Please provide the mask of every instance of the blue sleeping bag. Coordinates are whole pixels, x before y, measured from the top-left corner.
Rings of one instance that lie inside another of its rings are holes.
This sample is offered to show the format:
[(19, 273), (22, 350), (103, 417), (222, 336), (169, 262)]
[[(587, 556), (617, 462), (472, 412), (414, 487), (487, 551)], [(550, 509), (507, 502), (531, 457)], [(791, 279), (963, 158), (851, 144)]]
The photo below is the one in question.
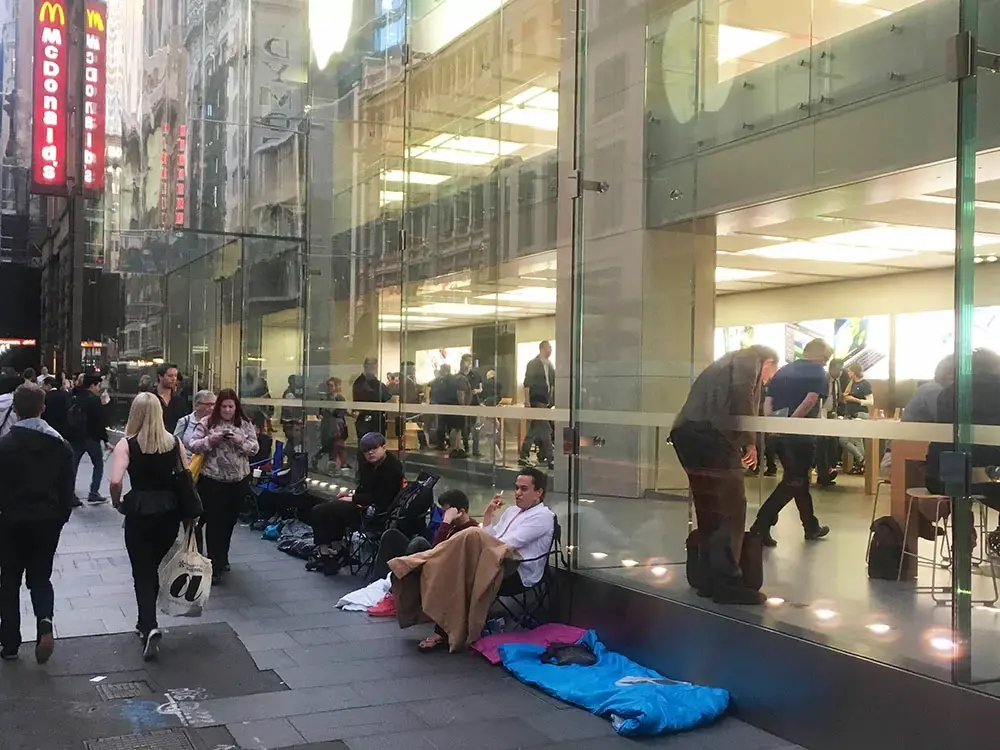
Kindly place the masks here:
[(615, 652), (608, 651), (598, 639), (594, 631), (590, 630), (578, 642), (591, 646), (598, 660), (593, 666), (568, 665), (558, 666), (541, 662), (540, 657), (545, 649), (538, 645), (510, 643), (499, 646), (503, 665), (522, 682), (535, 687), (550, 695), (585, 709), (594, 714), (609, 719), (617, 733), (624, 736), (652, 736), (691, 729), (710, 722), (723, 714), (729, 705), (730, 696), (727, 690), (671, 681)]

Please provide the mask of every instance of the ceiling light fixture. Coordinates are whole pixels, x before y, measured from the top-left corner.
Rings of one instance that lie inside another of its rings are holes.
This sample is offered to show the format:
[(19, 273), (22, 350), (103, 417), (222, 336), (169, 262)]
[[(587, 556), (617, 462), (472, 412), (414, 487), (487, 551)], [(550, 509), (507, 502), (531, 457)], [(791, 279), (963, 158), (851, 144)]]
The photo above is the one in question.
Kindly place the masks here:
[(387, 182), (404, 182), (409, 184), (426, 185), (436, 185), (452, 178), (448, 175), (394, 169), (381, 172), (382, 179)]
[(863, 263), (871, 263), (908, 257), (912, 257), (915, 253), (878, 248), (856, 247), (817, 242), (799, 241), (780, 245), (768, 246), (746, 250), (741, 254), (780, 260), (801, 260), (821, 262), (848, 263), (856, 264)]
[(476, 136), (463, 136), (451, 133), (442, 133), (420, 145), (409, 148), (407, 154), (409, 158), (430, 160), (467, 165), (485, 165), (501, 157), (510, 155), (524, 148), (525, 144)]
[(774, 275), (773, 272), (738, 268), (722, 267), (720, 266), (715, 269), (715, 282), (740, 281), (765, 277)]
[(441, 302), (413, 308), (407, 308), (406, 313), (419, 315), (426, 314), (438, 314), (442, 315), (478, 317), (498, 313), (506, 313), (519, 312), (518, 308), (504, 307), (498, 307), (491, 305), (482, 305)]
[(759, 30), (720, 24), (718, 28), (718, 62), (723, 63), (735, 60), (772, 44), (786, 37), (783, 33)]
[[(821, 238), (822, 243), (880, 249), (892, 249), (911, 252), (953, 252), (955, 247), (955, 230), (932, 227), (889, 225), (858, 230), (831, 235)], [(975, 247), (1000, 243), (1000, 235), (976, 232), (974, 238)]]
[(549, 287), (521, 287), (504, 292), (479, 296), (475, 299), (524, 303), (528, 303), (552, 305), (556, 304), (557, 289)]

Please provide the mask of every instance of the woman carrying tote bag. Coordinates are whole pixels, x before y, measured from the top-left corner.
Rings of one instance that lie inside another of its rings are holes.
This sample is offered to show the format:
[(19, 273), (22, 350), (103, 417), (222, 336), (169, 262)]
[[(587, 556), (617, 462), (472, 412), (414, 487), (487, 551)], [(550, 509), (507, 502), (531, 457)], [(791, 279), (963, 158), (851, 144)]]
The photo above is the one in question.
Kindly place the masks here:
[[(139, 393), (132, 403), (126, 428), (126, 439), (120, 440), (114, 448), (110, 480), (112, 504), (125, 516), (124, 528), (125, 542), (131, 564), (138, 612), (137, 631), (142, 639), (144, 659), (150, 660), (156, 657), (162, 635), (157, 624), (156, 606), (159, 589), (159, 565), (177, 538), (180, 523), (194, 524), (202, 513), (201, 504), (186, 468), (186, 457), (177, 440), (164, 426), (160, 399), (154, 393)], [(122, 498), (123, 481), (127, 470), (132, 489)]]
[(257, 453), (259, 446), (255, 428), (244, 412), (235, 391), (231, 389), (222, 389), (211, 414), (197, 423), (190, 444), (193, 453), (205, 455), (197, 486), (204, 504), (203, 523), (205, 527), (206, 554), (212, 561), (213, 583), (219, 583), (223, 573), (230, 571), (229, 553), (232, 534), (246, 498), (250, 493), (249, 477), (250, 473), (249, 459)]

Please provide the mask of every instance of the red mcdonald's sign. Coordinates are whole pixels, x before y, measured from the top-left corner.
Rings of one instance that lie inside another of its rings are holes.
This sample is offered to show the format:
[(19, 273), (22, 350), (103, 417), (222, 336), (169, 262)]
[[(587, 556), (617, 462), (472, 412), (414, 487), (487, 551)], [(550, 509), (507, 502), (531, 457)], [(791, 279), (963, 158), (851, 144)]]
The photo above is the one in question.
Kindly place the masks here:
[(67, 30), (66, 0), (35, 0), (33, 115), (32, 144), (32, 193), (65, 194), (67, 186), (67, 133), (68, 53), (69, 37)]
[(101, 191), (105, 188), (106, 108), (106, 5), (102, 0), (87, 0), (86, 9), (84, 102), (83, 139), (83, 188), (89, 191)]

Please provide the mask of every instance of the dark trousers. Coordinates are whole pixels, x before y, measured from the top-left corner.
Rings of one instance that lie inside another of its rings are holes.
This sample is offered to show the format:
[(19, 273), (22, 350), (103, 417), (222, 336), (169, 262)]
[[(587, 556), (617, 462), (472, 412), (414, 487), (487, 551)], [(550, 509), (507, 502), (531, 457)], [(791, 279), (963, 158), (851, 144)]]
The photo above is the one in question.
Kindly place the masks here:
[(373, 574), (376, 579), (384, 579), (389, 573), (387, 562), (395, 558), (414, 554), (431, 549), (431, 544), (424, 536), (416, 536), (411, 539), (398, 529), (393, 528), (387, 530), (382, 534)]
[(822, 485), (828, 483), (834, 479), (833, 474), (834, 469), (837, 464), (840, 451), (840, 445), (838, 437), (818, 437), (816, 441), (815, 463), (818, 483)]
[(321, 441), (320, 447), (312, 459), (314, 468), (318, 464), (319, 458), (324, 455), (328, 456), (330, 460), (334, 462), (339, 469), (347, 466), (347, 457), (344, 439), (339, 435), (336, 437), (324, 437)]
[(309, 520), (314, 532), (314, 541), (316, 545), (330, 545), (345, 539), (348, 530), (358, 528), (361, 522), (361, 509), (348, 500), (332, 499), (316, 505), (310, 512)]
[(180, 516), (177, 512), (143, 516), (136, 514), (126, 515), (124, 527), (125, 543), (131, 564), (138, 614), (137, 627), (144, 634), (157, 627), (156, 604), (159, 591), (159, 566), (177, 538), (180, 524)]
[(63, 521), (26, 521), (24, 522), (0, 523), (0, 642), (5, 649), (15, 650), (21, 645), (20, 620), (20, 589), (23, 577), (30, 593), (35, 620), (53, 619), (54, 595), (51, 579), (54, 557), (63, 525)]
[(223, 572), (223, 566), (228, 565), (232, 534), (249, 491), (249, 482), (247, 478), (234, 482), (222, 482), (202, 475), (198, 482), (198, 489), (201, 496), (204, 510), (200, 520), (204, 530), (207, 553), (213, 564), (213, 574), (217, 575)]
[(777, 438), (776, 448), (782, 467), (782, 479), (760, 508), (754, 526), (762, 530), (767, 530), (774, 526), (782, 509), (793, 499), (796, 503), (803, 526), (807, 532), (814, 530), (819, 525), (815, 515), (810, 489), (810, 478), (809, 473), (812, 466), (815, 450), (815, 439), (809, 436), (783, 435)]
[(463, 447), (468, 453), (470, 449), (470, 436), (471, 438), (471, 451), (473, 455), (479, 455), (480, 451), (480, 432), (476, 429), (477, 417), (467, 417), (462, 431)]
[(103, 471), (104, 467), (103, 454), (101, 447), (101, 442), (90, 438), (87, 438), (73, 445), (74, 455), (74, 472), (78, 471), (80, 462), (84, 454), (88, 455), (92, 463), (93, 468), (89, 493), (92, 495), (99, 493), (100, 487), (103, 477)]
[(671, 432), (672, 441), (680, 462), (688, 477), (700, 536), (706, 542), (717, 529), (724, 528), (729, 532), (734, 559), (740, 559), (745, 528), (747, 503), (744, 485), (744, 470), (742, 466), (740, 450), (715, 428), (708, 424), (688, 423)]
[(538, 459), (543, 463), (550, 463), (554, 460), (553, 447), (553, 435), (554, 423), (544, 420), (530, 420), (525, 438), (520, 448), (520, 458), (524, 460), (528, 459), (532, 444), (538, 442)]

